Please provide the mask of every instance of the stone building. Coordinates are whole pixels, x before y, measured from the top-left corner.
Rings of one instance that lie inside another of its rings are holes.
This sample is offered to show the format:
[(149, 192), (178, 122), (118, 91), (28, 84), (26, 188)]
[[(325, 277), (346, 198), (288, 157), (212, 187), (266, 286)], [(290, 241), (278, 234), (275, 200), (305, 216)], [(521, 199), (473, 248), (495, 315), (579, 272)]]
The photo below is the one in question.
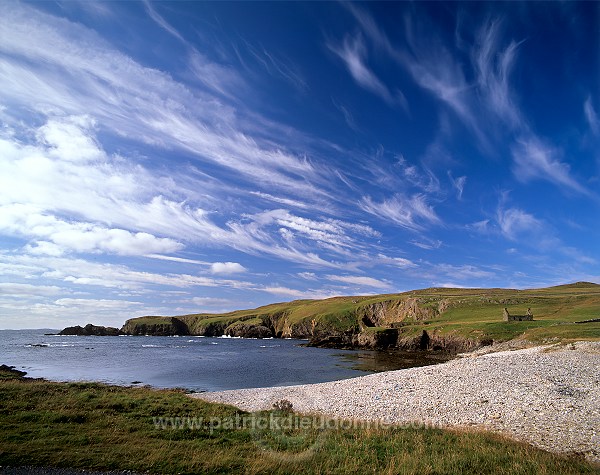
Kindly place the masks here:
[(503, 310), (503, 320), (506, 321), (533, 321), (533, 315), (530, 308), (528, 308), (526, 314), (524, 315), (512, 315), (509, 313), (507, 308), (505, 307)]

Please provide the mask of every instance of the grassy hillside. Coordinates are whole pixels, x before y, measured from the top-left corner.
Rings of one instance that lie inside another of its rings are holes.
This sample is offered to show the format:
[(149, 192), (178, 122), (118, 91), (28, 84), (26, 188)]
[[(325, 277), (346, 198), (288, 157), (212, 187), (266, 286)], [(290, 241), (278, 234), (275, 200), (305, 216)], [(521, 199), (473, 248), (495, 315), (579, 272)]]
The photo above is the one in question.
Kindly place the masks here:
[[(194, 314), (175, 317), (143, 317), (129, 320), (123, 328), (126, 333), (141, 333), (140, 329), (148, 329), (152, 325), (174, 321), (190, 334), (215, 336), (226, 334), (240, 335), (240, 328), (260, 330), (262, 336), (309, 338), (317, 344), (376, 347), (387, 346), (435, 348), (459, 349), (518, 338), (539, 341), (554, 339), (600, 339), (600, 322), (574, 323), (589, 320), (600, 319), (600, 284), (581, 282), (573, 284), (539, 289), (520, 290), (508, 289), (460, 289), (432, 288), (396, 294), (369, 296), (338, 297), (320, 300), (302, 300), (273, 304), (249, 310), (242, 310), (221, 314)], [(511, 314), (524, 314), (530, 307), (535, 319), (529, 322), (503, 322), (502, 311), (505, 306)]]

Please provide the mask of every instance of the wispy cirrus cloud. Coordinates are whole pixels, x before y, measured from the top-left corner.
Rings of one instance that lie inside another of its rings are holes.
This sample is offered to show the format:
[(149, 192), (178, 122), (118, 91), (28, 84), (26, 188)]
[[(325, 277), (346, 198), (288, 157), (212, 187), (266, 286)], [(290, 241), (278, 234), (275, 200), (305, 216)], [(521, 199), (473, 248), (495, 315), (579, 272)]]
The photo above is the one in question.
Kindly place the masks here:
[(343, 116), (346, 123), (351, 129), (355, 131), (360, 132), (360, 130), (353, 115), (348, 108), (332, 99), (332, 102), (334, 106)]
[(304, 290), (296, 289), (284, 286), (275, 285), (271, 286), (267, 286), (259, 290), (284, 298), (307, 299), (323, 299), (341, 295), (336, 290), (326, 290), (312, 289)]
[[(395, 48), (384, 32), (366, 12), (352, 5), (349, 9), (372, 42), (410, 72), (414, 81), (450, 107), (479, 140), (483, 148), (491, 152), (490, 144), (500, 136), (497, 128), (504, 127), (517, 139), (512, 146), (513, 170), (516, 178), (523, 182), (533, 179), (542, 179), (564, 188), (583, 194), (590, 194), (571, 174), (569, 166), (557, 158), (560, 153), (558, 149), (545, 144), (532, 130), (525, 115), (519, 107), (510, 83), (510, 76), (516, 64), (520, 45), (524, 41), (508, 40), (503, 34), (502, 19), (490, 17), (480, 25), (476, 33), (474, 42), (469, 45), (458, 42), (457, 51), (465, 49), (469, 52), (472, 80), (467, 80), (469, 70), (441, 40), (434, 35), (424, 34), (427, 20), (409, 15), (405, 16), (405, 35), (408, 49)], [(594, 135), (600, 133), (600, 123), (589, 97), (584, 104), (584, 115)], [(489, 124), (485, 129), (482, 124)]]
[[(328, 267), (338, 264), (318, 256), (318, 252), (335, 253), (339, 258), (353, 256), (362, 251), (363, 245), (351, 235), (376, 238), (379, 234), (368, 226), (332, 219), (306, 219), (284, 210), (272, 210), (246, 215), (241, 219), (229, 219), (223, 224), (216, 224), (205, 207), (213, 207), (213, 201), (197, 191), (200, 184), (206, 193), (216, 186), (218, 196), (223, 191), (220, 184), (214, 185), (203, 175), (190, 182), (187, 175), (162, 176), (151, 172), (142, 166), (108, 154), (96, 142), (94, 124), (84, 117), (68, 117), (51, 120), (33, 131), (37, 142), (24, 145), (12, 137), (0, 138), (0, 150), (4, 159), (0, 162), (0, 185), (4, 191), (0, 199), (0, 227), (6, 232), (30, 240), (29, 253), (59, 255), (65, 252), (92, 253), (101, 252), (125, 255), (147, 255), (176, 253), (191, 244), (208, 244), (212, 246), (227, 247), (254, 254), (266, 254), (287, 260)], [(255, 191), (257, 197), (305, 208), (303, 203)], [(17, 132), (31, 134), (31, 129)]]
[(455, 178), (452, 175), (450, 171), (448, 171), (448, 176), (451, 182), (453, 187), (456, 191), (457, 193), (457, 197), (459, 200), (463, 198), (462, 197), (467, 178), (466, 176), (462, 176)]
[(532, 136), (528, 138), (520, 140), (512, 147), (512, 154), (514, 162), (514, 174), (520, 181), (525, 182), (536, 179), (546, 180), (564, 188), (583, 194), (590, 194), (584, 187), (572, 177), (569, 165), (560, 160), (560, 150), (546, 144), (537, 138)]
[(331, 281), (340, 282), (347, 284), (362, 287), (370, 287), (382, 289), (389, 289), (392, 285), (388, 282), (384, 281), (370, 277), (365, 276), (349, 275), (326, 275), (325, 278)]
[(14, 267), (18, 268), (25, 266), (37, 269), (29, 274), (28, 278), (32, 283), (39, 279), (60, 282), (63, 286), (76, 287), (83, 289), (103, 288), (117, 290), (127, 290), (140, 291), (145, 293), (152, 292), (152, 288), (162, 286), (180, 289), (185, 289), (197, 287), (224, 287), (245, 289), (254, 288), (255, 284), (243, 281), (180, 273), (169, 273), (161, 274), (136, 270), (122, 264), (98, 263), (79, 258), (67, 257), (20, 255), (13, 255), (3, 252), (0, 256), (0, 262), (8, 273)]
[(55, 296), (64, 293), (66, 289), (57, 286), (45, 285), (36, 285), (23, 283), (1, 282), (0, 285), (0, 295), (9, 295), (15, 298), (36, 296), (41, 297)]
[(589, 127), (592, 132), (595, 136), (600, 136), (600, 120), (592, 102), (591, 96), (588, 96), (584, 103), (584, 114)]
[(434, 266), (437, 274), (441, 273), (452, 279), (457, 279), (462, 281), (476, 279), (487, 279), (494, 276), (496, 271), (492, 269), (486, 269), (472, 265), (453, 265), (444, 263)]
[(308, 87), (306, 82), (295, 66), (290, 62), (278, 57), (275, 53), (267, 51), (267, 49), (262, 46), (259, 48), (252, 46), (249, 42), (244, 42), (245, 48), (255, 60), (269, 75), (282, 78), (291, 84), (297, 89), (301, 91), (306, 91)]
[(535, 235), (540, 233), (544, 228), (543, 222), (531, 214), (521, 209), (513, 207), (507, 208), (499, 207), (497, 211), (496, 218), (498, 224), (501, 232), (505, 237), (511, 240), (516, 240), (524, 235)]
[[(2, 8), (3, 17), (0, 26), (3, 39), (0, 49), (5, 54), (0, 61), (0, 75), (3, 85), (0, 97), (5, 103), (26, 103), (44, 114), (50, 109), (73, 115), (91, 115), (113, 133), (167, 149), (176, 149), (190, 154), (190, 158), (221, 167), (255, 183), (264, 183), (306, 196), (318, 196), (323, 192), (310, 184), (309, 178), (317, 178), (317, 172), (306, 158), (287, 151), (283, 148), (244, 133), (244, 122), (235, 108), (200, 90), (192, 90), (160, 71), (145, 67), (112, 48), (94, 32), (80, 25), (47, 15), (25, 5)], [(215, 73), (213, 89), (223, 89), (221, 79)]]
[(367, 12), (355, 5), (351, 5), (347, 7), (358, 22), (369, 39), (382, 51), (407, 70), (412, 77), (415, 83), (448, 106), (479, 139), (483, 143), (488, 142), (481, 127), (474, 107), (473, 96), (473, 85), (468, 81), (461, 65), (441, 40), (430, 33), (436, 29), (425, 21), (424, 17), (405, 15), (403, 24), (406, 46), (401, 48), (394, 45), (389, 39), (386, 33)]
[(182, 42), (188, 44), (185, 40), (177, 30), (170, 24), (158, 13), (149, 0), (144, 0), (144, 4), (147, 12), (150, 17), (164, 30), (168, 32), (168, 33)]
[(513, 129), (522, 129), (525, 125), (521, 112), (514, 102), (510, 88), (509, 77), (515, 62), (519, 44), (513, 40), (509, 42), (505, 49), (501, 48), (502, 35), (501, 20), (497, 19), (490, 19), (482, 25), (477, 34), (477, 39), (471, 53), (478, 87), (481, 97), (492, 114)]
[(329, 43), (329, 48), (333, 52), (343, 61), (350, 74), (357, 83), (362, 87), (378, 96), (389, 104), (397, 103), (406, 109), (407, 105), (406, 100), (403, 94), (397, 90), (393, 93), (387, 87), (366, 64), (367, 51), (362, 36), (358, 35), (353, 38), (347, 35), (340, 47)]
[(421, 230), (430, 225), (437, 224), (442, 224), (441, 220), (431, 205), (427, 201), (427, 197), (422, 194), (415, 194), (409, 197), (398, 194), (380, 202), (375, 201), (370, 197), (366, 197), (361, 200), (360, 207), (365, 211), (378, 217), (383, 220), (389, 221), (400, 226), (414, 231)]

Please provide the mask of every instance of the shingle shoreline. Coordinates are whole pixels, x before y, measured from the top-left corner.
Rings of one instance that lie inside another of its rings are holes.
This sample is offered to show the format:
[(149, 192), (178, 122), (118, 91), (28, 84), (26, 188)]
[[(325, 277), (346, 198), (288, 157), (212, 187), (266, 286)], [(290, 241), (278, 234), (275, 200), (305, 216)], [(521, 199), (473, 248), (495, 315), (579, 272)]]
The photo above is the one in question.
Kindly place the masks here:
[(194, 394), (193, 396), (209, 401), (230, 404), (249, 411), (271, 409), (274, 402), (287, 398), (297, 412), (320, 414), (337, 418), (381, 421), (400, 424), (417, 422), (439, 426), (481, 428), (501, 433), (553, 452), (582, 455), (591, 461), (600, 462), (600, 342), (577, 342), (565, 345), (544, 346), (518, 350), (483, 354), (473, 353), (443, 364), (374, 374), (356, 378), (318, 384), (241, 390)]

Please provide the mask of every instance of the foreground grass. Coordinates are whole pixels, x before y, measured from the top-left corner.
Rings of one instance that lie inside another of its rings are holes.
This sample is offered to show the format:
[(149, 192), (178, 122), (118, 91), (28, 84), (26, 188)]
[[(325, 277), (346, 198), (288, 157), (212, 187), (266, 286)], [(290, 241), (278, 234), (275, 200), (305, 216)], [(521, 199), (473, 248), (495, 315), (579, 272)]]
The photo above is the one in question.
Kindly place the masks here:
[[(253, 416), (228, 406), (211, 404), (187, 397), (183, 392), (109, 386), (93, 383), (57, 383), (19, 378), (0, 373), (0, 466), (30, 465), (173, 474), (202, 473), (298, 473), (321, 474), (331, 473), (456, 474), (559, 474), (600, 473), (600, 469), (580, 459), (558, 456), (496, 436), (479, 432), (459, 432), (425, 428), (331, 429), (266, 429), (249, 427), (236, 429), (217, 422)], [(160, 429), (152, 418), (178, 416), (177, 421), (193, 420), (195, 425), (192, 429), (186, 422), (178, 430), (169, 424)], [(279, 411), (253, 415), (262, 419), (287, 420), (296, 416)]]

